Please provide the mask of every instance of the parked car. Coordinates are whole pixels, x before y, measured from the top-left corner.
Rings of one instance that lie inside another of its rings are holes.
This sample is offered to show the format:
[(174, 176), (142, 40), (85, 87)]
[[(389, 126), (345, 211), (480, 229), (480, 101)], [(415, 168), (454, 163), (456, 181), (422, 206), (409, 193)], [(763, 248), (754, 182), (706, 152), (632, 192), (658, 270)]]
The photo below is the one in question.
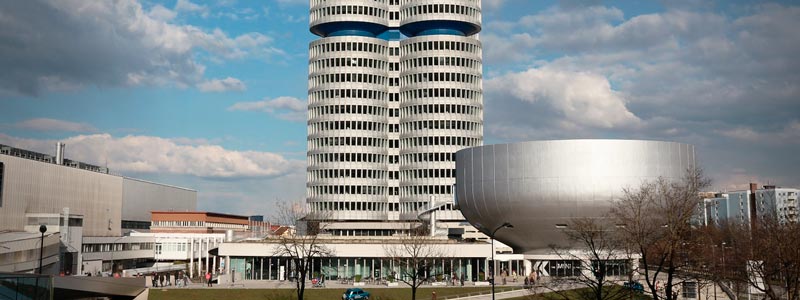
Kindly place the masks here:
[(343, 300), (368, 300), (370, 297), (370, 293), (359, 288), (351, 288), (346, 290), (342, 297)]
[(623, 283), (623, 287), (629, 289), (630, 289), (636, 292), (642, 293), (644, 292), (644, 288), (642, 284), (638, 282), (634, 281), (630, 281)]

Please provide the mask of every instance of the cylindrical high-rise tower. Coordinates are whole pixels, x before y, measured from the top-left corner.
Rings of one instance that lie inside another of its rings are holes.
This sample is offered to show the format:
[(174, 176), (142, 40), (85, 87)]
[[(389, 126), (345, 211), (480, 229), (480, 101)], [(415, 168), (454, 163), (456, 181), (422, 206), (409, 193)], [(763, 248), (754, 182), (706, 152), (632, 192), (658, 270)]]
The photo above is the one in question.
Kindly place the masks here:
[(329, 230), (336, 235), (388, 235), (408, 229), (407, 221), (416, 221), (420, 212), (428, 208), (432, 196), (441, 207), (436, 216), (446, 228), (449, 221), (463, 221), (463, 216), (452, 208), (455, 163), (454, 153), (462, 148), (482, 145), (482, 78), (481, 45), (476, 36), (481, 27), (480, 0), (311, 0), (310, 31), (321, 38), (312, 42), (309, 49), (308, 202), (317, 217), (332, 221)]

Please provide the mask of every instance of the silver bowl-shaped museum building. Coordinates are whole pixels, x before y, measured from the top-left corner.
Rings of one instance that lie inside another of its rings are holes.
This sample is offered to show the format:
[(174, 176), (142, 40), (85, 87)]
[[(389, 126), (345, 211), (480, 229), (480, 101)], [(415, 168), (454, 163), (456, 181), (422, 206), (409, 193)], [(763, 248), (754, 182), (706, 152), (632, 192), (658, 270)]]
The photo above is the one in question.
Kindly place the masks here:
[(514, 248), (516, 253), (533, 254), (544, 254), (549, 252), (549, 244), (563, 245), (565, 236), (562, 230), (571, 223), (569, 219), (579, 217), (599, 217), (607, 213), (613, 201), (621, 197), (625, 187), (635, 188), (645, 181), (660, 177), (677, 179), (682, 177), (687, 169), (695, 167), (695, 154), (693, 145), (670, 142), (635, 140), (553, 140), (491, 145), (469, 148), (456, 152), (456, 203), (468, 221), (487, 235), (507, 221), (514, 227), (497, 230), (494, 238)]

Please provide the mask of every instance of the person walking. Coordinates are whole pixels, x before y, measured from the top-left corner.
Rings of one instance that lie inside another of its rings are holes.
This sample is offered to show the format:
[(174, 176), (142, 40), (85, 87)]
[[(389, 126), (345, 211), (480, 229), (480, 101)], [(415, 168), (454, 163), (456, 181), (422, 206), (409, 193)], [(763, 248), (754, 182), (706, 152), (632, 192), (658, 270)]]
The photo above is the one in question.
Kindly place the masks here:
[(165, 279), (163, 274), (159, 274), (159, 286), (164, 287), (164, 279)]
[(152, 287), (157, 287), (158, 279), (157, 275), (156, 273), (152, 273), (151, 276), (151, 283)]
[(205, 275), (205, 277), (207, 284), (208, 287), (212, 287), (211, 274), (212, 273), (208, 272)]

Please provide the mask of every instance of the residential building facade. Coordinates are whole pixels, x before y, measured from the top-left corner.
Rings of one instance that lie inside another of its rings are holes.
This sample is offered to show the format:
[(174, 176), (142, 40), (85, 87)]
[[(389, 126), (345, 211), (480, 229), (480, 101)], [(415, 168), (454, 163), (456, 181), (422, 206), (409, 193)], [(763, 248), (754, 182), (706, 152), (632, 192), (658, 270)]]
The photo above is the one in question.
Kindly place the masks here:
[(765, 185), (759, 189), (757, 183), (751, 183), (749, 189), (745, 190), (732, 191), (725, 193), (719, 193), (713, 198), (705, 198), (706, 210), (710, 213), (705, 217), (708, 224), (719, 224), (722, 222), (733, 222), (749, 224), (761, 217), (766, 217), (773, 218), (780, 222), (798, 222), (798, 193), (800, 193), (800, 189), (794, 188), (784, 188), (771, 185)]

